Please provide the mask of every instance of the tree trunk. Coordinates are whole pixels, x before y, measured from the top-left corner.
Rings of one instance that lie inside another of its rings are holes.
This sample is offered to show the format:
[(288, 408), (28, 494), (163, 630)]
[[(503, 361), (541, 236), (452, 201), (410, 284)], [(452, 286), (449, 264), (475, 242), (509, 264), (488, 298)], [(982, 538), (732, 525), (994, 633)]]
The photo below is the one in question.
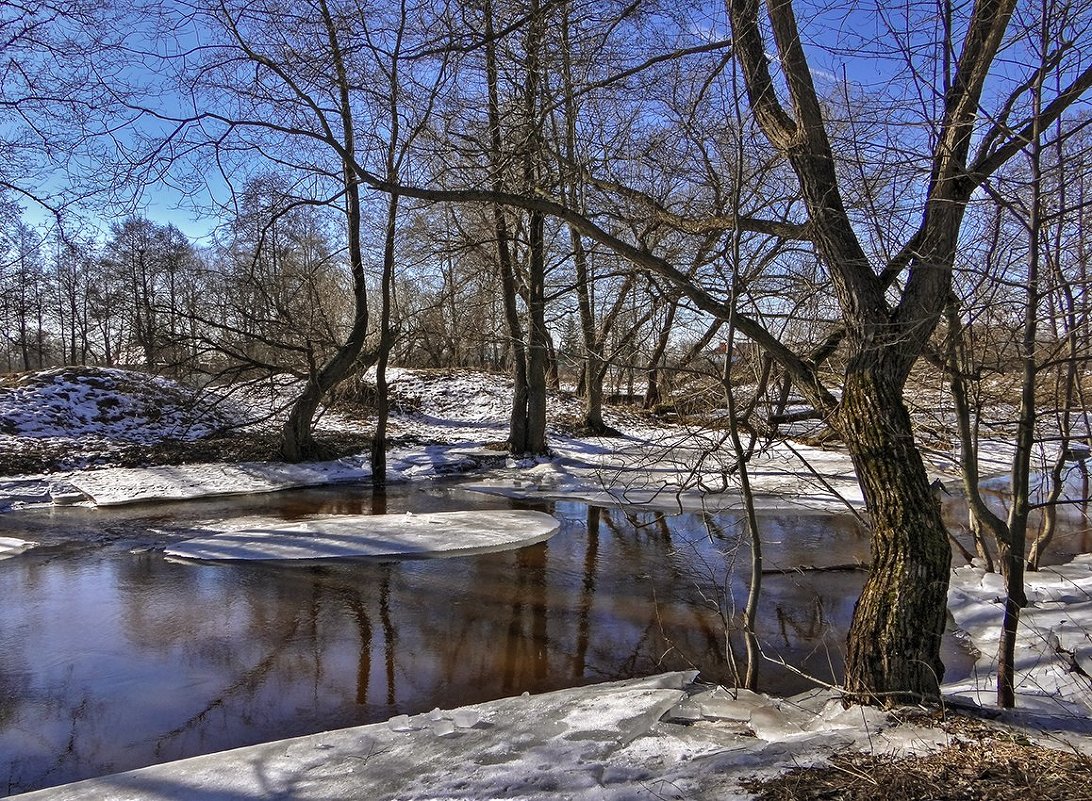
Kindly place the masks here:
[(607, 430), (602, 414), (603, 396), (602, 380), (605, 370), (600, 353), (601, 345), (595, 328), (593, 290), (586, 249), (579, 232), (571, 226), (569, 232), (573, 250), (573, 258), (577, 281), (578, 308), (580, 319), (581, 340), (585, 358), (582, 370), (582, 376), (578, 392), (584, 399), (584, 427), (592, 433), (601, 434)]
[(560, 383), (559, 362), (556, 345), (553, 340), (548, 328), (544, 328), (545, 332), (545, 343), (547, 350), (547, 387), (558, 392), (561, 388)]
[(1007, 569), (1005, 555), (1010, 533), (1005, 522), (989, 509), (981, 494), (978, 466), (978, 425), (979, 409), (975, 410), (975, 422), (972, 421), (972, 412), (963, 371), (967, 359), (963, 353), (964, 327), (960, 320), (956, 302), (950, 299), (946, 309), (948, 332), (948, 353), (949, 385), (953, 399), (960, 442), (960, 467), (964, 493), (967, 499), (969, 523), (979, 557), (983, 559), (987, 572), (994, 572), (994, 564), (985, 535), (986, 530), (990, 533), (999, 553), (1002, 568)]
[(376, 487), (384, 487), (386, 479), (386, 443), (389, 412), (389, 396), (386, 372), (392, 345), (391, 319), (398, 205), (399, 195), (393, 194), (389, 197), (388, 213), (386, 223), (381, 291), (380, 336), (376, 365), (376, 429), (371, 452), (372, 485)]
[(897, 384), (876, 368), (852, 371), (846, 381), (838, 420), (852, 457), (870, 514), (872, 569), (855, 610), (848, 640), (845, 683), (848, 701), (887, 705), (938, 699), (944, 668), (938, 656), (944, 626), (951, 553), (938, 501), (933, 497), (924, 465), (913, 440), (910, 419)]
[(643, 400), (643, 408), (650, 409), (661, 401), (661, 392), (659, 378), (660, 364), (665, 355), (678, 306), (678, 298), (674, 297), (669, 302), (667, 314), (646, 369), (647, 382)]
[[(531, 210), (528, 216), (527, 310), (528, 314), (527, 416), (526, 453), (546, 454), (546, 413), (548, 342), (549, 336), (545, 322), (545, 214), (540, 210)], [(529, 7), (529, 22), (526, 35), (526, 67), (524, 101), (525, 124), (527, 128), (522, 146), (524, 189), (529, 194), (535, 194), (540, 190), (542, 169), (541, 161), (544, 153), (541, 126), (540, 66), (544, 32), (544, 16), (538, 0), (531, 0)]]
[(545, 323), (545, 269), (544, 218), (541, 213), (532, 212), (530, 222), (529, 304), (528, 302), (530, 340), (528, 352), (527, 387), (527, 432), (525, 452), (538, 455), (547, 453), (546, 436), (546, 421), (548, 334)]
[[(528, 384), (526, 351), (517, 303), (517, 289), (507, 220), (504, 207), (497, 203), (492, 206), (498, 270), (502, 289), (504, 316), (512, 355), (513, 389), (508, 441), (510, 453), (521, 454), (528, 450), (527, 423)], [(494, 33), (492, 3), (486, 0), (482, 8), (484, 20), (486, 68), (491, 157), (493, 161), (492, 189), (499, 194), (505, 189), (503, 176), (505, 164), (501, 131), (498, 69), (496, 61), (496, 41)]]
[(584, 371), (584, 425), (589, 432), (596, 434), (606, 433), (608, 428), (603, 418), (603, 383), (607, 368), (594, 351), (588, 351), (586, 365)]
[(282, 431), (281, 450), (283, 458), (290, 462), (298, 462), (313, 454), (315, 447), (311, 429), (314, 415), (324, 395), (352, 373), (365, 341), (368, 323), (367, 289), (365, 280), (361, 240), (361, 211), (359, 183), (353, 170), (354, 132), (350, 109), (348, 80), (336, 35), (336, 28), (324, 3), (322, 9), (334, 62), (341, 105), (340, 111), (343, 127), (345, 155), (343, 159), (343, 184), (345, 189), (348, 250), (353, 287), (354, 315), (352, 327), (345, 341), (319, 371), (313, 371), (307, 385), (293, 406)]
[(304, 389), (294, 402), (281, 432), (281, 455), (284, 460), (293, 463), (302, 461), (316, 454), (316, 446), (312, 432), (312, 421), (324, 394), (317, 375), (311, 375)]

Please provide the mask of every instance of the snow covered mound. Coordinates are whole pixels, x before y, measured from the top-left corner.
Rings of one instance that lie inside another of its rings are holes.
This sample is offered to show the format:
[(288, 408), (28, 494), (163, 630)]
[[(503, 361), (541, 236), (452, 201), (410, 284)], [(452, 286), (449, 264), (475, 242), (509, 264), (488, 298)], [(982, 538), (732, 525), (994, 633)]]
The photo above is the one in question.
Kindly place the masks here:
[(422, 415), (458, 422), (502, 422), (507, 420), (511, 406), (511, 380), (507, 377), (471, 370), (431, 371), (389, 368), (388, 380), (392, 394), (402, 406), (418, 410)]
[[(426, 369), (388, 368), (387, 375), (399, 430), (439, 441), (505, 439), (511, 411), (513, 384), (510, 376), (471, 369)], [(548, 390), (547, 395), (547, 414), (549, 430), (555, 435), (579, 425), (583, 417), (583, 401), (570, 393)], [(603, 411), (605, 419), (611, 426), (625, 430), (639, 429), (643, 423), (632, 411), (621, 407), (606, 406)]]
[(199, 439), (225, 427), (230, 422), (208, 396), (167, 379), (120, 369), (69, 367), (6, 377), (0, 384), (0, 434), (32, 438), (72, 438), (88, 436), (129, 443), (148, 444), (168, 439)]
[(272, 522), (258, 526), (191, 539), (165, 549), (168, 556), (212, 560), (305, 560), (339, 558), (425, 558), (454, 556), (511, 549), (540, 542), (558, 532), (559, 522), (548, 514), (533, 511), (498, 510), (494, 511), (463, 511), (420, 514), (337, 516), (290, 523)]

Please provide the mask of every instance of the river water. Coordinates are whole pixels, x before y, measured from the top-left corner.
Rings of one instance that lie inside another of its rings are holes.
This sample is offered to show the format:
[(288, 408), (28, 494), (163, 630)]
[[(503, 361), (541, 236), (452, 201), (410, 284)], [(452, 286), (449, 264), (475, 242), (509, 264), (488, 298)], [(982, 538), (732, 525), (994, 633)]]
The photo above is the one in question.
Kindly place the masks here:
[[(691, 667), (707, 681), (733, 683), (723, 620), (736, 627), (750, 580), (748, 548), (735, 515), (670, 514), (591, 507), (579, 502), (525, 503), (463, 491), (453, 485), (395, 488), (377, 500), (367, 488), (340, 487), (215, 500), (109, 509), (61, 508), (10, 514), (0, 519), (0, 534), (39, 540), (43, 546), (0, 564), (0, 796), (174, 759), (443, 707)], [(257, 514), (290, 520), (312, 515), (441, 511), (471, 508), (528, 508), (550, 512), (563, 526), (549, 541), (514, 551), (446, 559), (380, 562), (208, 564), (167, 560), (160, 549), (203, 522)], [(844, 637), (864, 572), (808, 571), (765, 575), (758, 624), (764, 652), (824, 681), (838, 680)], [(848, 515), (766, 514), (761, 520), (767, 567), (832, 566), (868, 561), (868, 541)], [(761, 668), (764, 691), (789, 695), (814, 685), (796, 673), (767, 661)], [(973, 663), (951, 640), (944, 651), (950, 678), (967, 674)]]

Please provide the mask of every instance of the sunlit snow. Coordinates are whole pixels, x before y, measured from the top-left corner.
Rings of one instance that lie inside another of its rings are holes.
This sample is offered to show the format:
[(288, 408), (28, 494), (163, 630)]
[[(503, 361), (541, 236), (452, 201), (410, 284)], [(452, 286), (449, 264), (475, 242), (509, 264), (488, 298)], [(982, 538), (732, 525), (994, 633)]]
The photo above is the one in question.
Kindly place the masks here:
[[(265, 744), (81, 782), (15, 798), (66, 801), (157, 799), (360, 799), (626, 799), (641, 798), (736, 799), (750, 797), (737, 788), (739, 779), (796, 764), (809, 764), (840, 749), (872, 744), (889, 752), (906, 752), (937, 744), (937, 730), (894, 726), (877, 710), (844, 710), (830, 692), (817, 692), (789, 700), (776, 700), (743, 692), (738, 702), (745, 715), (737, 722), (711, 718), (685, 723), (672, 723), (672, 710), (687, 700), (699, 706), (711, 689), (693, 683), (693, 674), (675, 674), (504, 699), (455, 710), (436, 710), (383, 723)], [(748, 721), (760, 717), (765, 721), (754, 731)]]
[(99, 507), (144, 501), (179, 500), (226, 495), (270, 492), (285, 489), (361, 480), (370, 476), (370, 471), (351, 463), (336, 461), (318, 463), (292, 464), (257, 462), (234, 464), (217, 463), (137, 468), (113, 468), (77, 473), (71, 480), (72, 485), (86, 493)]

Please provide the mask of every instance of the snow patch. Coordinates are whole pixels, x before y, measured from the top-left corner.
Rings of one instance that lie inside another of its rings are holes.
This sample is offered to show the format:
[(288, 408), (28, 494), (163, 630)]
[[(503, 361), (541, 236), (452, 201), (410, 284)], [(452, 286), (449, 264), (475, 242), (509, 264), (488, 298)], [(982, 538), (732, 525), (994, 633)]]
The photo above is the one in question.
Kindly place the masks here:
[(0, 387), (0, 432), (12, 436), (34, 438), (77, 438), (89, 436), (132, 443), (149, 443), (167, 439), (199, 439), (224, 428), (230, 421), (215, 396), (199, 392), (167, 379), (120, 369), (96, 368), (60, 368), (21, 375), (12, 385)]
[[(654, 798), (738, 801), (752, 796), (739, 788), (739, 781), (758, 775), (771, 775), (789, 767), (823, 762), (833, 753), (850, 749), (906, 754), (944, 743), (940, 730), (895, 722), (878, 710), (842, 709), (835, 693), (823, 690), (792, 699), (777, 700), (742, 691), (737, 694), (694, 684), (694, 671), (503, 699), (456, 709), (397, 716), (388, 722), (253, 746), (90, 780), (15, 797), (20, 801), (119, 801), (123, 799), (244, 798), (290, 797), (294, 799), (369, 798), (378, 801), (402, 798), (608, 801), (638, 798)], [(713, 700), (726, 720), (704, 718), (684, 725), (670, 723), (670, 710), (681, 704)], [(758, 712), (766, 725), (762, 739), (739, 731), (739, 720), (754, 719)]]
[[(1092, 640), (1089, 636), (1089, 623), (1092, 619), (1092, 554), (1082, 554), (1068, 564), (1048, 567), (1026, 574), (1028, 606), (1021, 611), (1015, 654), (1016, 705), (1026, 713), (1083, 720), (1092, 717)], [(1004, 587), (1001, 577), (973, 566), (954, 569), (949, 592), (949, 607), (955, 622), (980, 654), (975, 675), (963, 681), (945, 685), (944, 690), (954, 699), (979, 705), (992, 705), (996, 691), (997, 659), (1004, 600)]]

